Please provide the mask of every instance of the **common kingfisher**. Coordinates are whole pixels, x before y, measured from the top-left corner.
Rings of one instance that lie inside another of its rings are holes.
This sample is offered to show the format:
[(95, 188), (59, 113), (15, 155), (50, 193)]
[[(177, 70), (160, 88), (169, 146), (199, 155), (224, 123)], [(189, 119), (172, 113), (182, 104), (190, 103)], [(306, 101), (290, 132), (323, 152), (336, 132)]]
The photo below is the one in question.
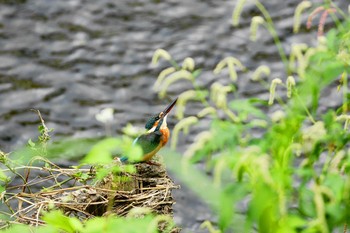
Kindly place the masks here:
[[(145, 125), (145, 127), (148, 131), (144, 134), (141, 135), (134, 140), (133, 145), (137, 144), (142, 148), (143, 154), (142, 158), (139, 162), (148, 162), (167, 142), (170, 136), (170, 132), (166, 122), (168, 113), (169, 113), (176, 103), (177, 97), (172, 103), (167, 106), (162, 112), (153, 116), (149, 119)], [(120, 157), (120, 161), (124, 163), (128, 161), (128, 158), (125, 156)]]

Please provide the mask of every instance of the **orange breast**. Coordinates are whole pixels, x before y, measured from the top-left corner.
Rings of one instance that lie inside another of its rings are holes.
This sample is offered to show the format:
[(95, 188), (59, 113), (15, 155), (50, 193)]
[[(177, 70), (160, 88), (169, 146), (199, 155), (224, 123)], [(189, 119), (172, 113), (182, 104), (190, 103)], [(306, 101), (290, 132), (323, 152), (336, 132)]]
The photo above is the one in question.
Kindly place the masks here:
[(162, 134), (161, 140), (159, 145), (158, 145), (156, 149), (149, 153), (144, 155), (143, 160), (143, 161), (147, 161), (151, 159), (163, 146), (167, 143), (170, 136), (170, 133), (168, 128), (164, 128), (166, 129), (160, 129), (160, 130)]
[(168, 141), (170, 136), (170, 132), (168, 128), (163, 128), (165, 129), (160, 129), (160, 130), (162, 134), (161, 141), (163, 147)]

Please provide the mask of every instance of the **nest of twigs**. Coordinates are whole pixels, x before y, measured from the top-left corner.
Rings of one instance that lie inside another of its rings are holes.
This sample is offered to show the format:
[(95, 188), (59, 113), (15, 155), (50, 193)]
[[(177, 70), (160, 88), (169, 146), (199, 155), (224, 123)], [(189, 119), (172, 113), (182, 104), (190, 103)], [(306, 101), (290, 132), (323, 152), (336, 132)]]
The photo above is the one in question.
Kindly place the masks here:
[[(174, 203), (171, 193), (172, 189), (178, 188), (168, 176), (163, 165), (152, 165), (144, 163), (136, 164), (136, 173), (119, 172), (114, 174), (110, 174), (100, 181), (93, 183), (92, 181), (95, 175), (94, 168), (81, 169), (69, 168), (61, 168), (50, 162), (46, 167), (37, 167), (33, 166), (23, 167), (23, 174), (18, 173), (22, 184), (17, 183), (9, 186), (6, 192), (6, 196), (3, 200), (12, 212), (11, 216), (18, 222), (37, 226), (46, 224), (41, 218), (42, 212), (54, 209), (58, 209), (64, 212), (68, 216), (73, 216), (78, 218), (83, 221), (96, 216), (105, 216), (110, 214), (114, 214), (120, 216), (127, 216), (130, 210), (136, 207), (145, 207), (152, 210), (155, 214), (164, 214), (172, 216), (173, 212), (172, 206)], [(117, 160), (113, 166), (123, 166)], [(178, 228), (171, 232), (179, 232)]]

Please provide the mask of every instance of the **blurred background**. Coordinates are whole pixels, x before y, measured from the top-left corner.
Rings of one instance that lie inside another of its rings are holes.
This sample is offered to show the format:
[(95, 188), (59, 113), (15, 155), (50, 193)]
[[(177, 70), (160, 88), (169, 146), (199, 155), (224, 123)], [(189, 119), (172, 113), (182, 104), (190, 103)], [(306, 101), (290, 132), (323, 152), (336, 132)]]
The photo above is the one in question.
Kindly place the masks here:
[[(180, 82), (171, 86), (165, 99), (160, 99), (153, 86), (160, 71), (169, 65), (165, 63), (155, 67), (150, 64), (155, 49), (162, 48), (168, 51), (176, 61), (180, 62), (187, 57), (191, 57), (195, 60), (197, 68), (202, 68), (199, 84), (208, 88), (215, 80), (227, 85), (230, 81), (226, 72), (215, 76), (213, 70), (218, 62), (228, 56), (236, 56), (250, 71), (266, 63), (271, 69), (271, 78), (285, 78), (284, 67), (272, 38), (265, 28), (258, 29), (258, 42), (253, 42), (248, 39), (251, 18), (260, 12), (248, 1), (243, 10), (239, 27), (232, 27), (232, 13), (237, 0), (163, 0), (134, 0), (71, 0), (63, 1), (41, 0), (0, 0), (0, 150), (10, 152), (25, 145), (30, 138), (36, 138), (38, 134), (37, 129), (40, 121), (36, 113), (29, 109), (39, 109), (48, 127), (53, 129), (53, 140), (72, 138), (101, 137), (105, 135), (105, 127), (94, 117), (103, 109), (109, 107), (114, 109), (114, 119), (111, 126), (113, 136), (121, 135), (123, 127), (130, 123), (142, 129), (147, 118), (151, 115), (163, 109), (168, 103), (182, 92), (191, 88), (186, 82)], [(290, 51), (290, 44), (301, 43), (315, 44), (317, 39), (317, 24), (307, 31), (305, 27), (306, 16), (302, 18), (301, 33), (292, 34), (294, 9), (301, 0), (262, 0), (274, 20), (277, 31), (285, 50)], [(187, 232), (207, 232), (198, 228), (206, 218), (215, 222), (215, 217), (205, 205), (183, 185), (181, 190), (173, 191), (176, 200), (175, 211), (175, 220)], [(238, 75), (236, 98), (245, 98), (254, 96), (268, 101), (269, 94), (262, 86), (248, 80), (251, 73), (241, 72)], [(192, 140), (195, 134), (209, 125), (202, 121), (187, 136), (179, 138), (177, 151), (181, 153)], [(185, 116), (196, 115), (201, 108), (194, 103), (189, 103), (190, 108), (186, 109)], [(324, 105), (331, 106), (340, 106), (330, 92)], [(177, 121), (173, 113), (168, 119), (171, 129)], [(65, 158), (60, 162), (68, 164), (73, 163), (74, 158)], [(346, 1), (338, 3), (345, 6)]]

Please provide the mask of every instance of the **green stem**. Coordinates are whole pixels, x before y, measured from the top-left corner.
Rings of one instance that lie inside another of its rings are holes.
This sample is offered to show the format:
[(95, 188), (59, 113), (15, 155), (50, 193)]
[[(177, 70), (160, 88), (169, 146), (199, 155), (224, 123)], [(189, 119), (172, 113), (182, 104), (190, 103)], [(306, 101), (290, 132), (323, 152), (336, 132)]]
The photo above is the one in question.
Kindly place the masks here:
[(332, 160), (332, 156), (333, 152), (330, 150), (329, 149), (327, 155), (326, 160), (323, 166), (320, 178), (320, 180), (321, 184), (324, 180), (326, 176), (329, 169), (329, 166)]
[(265, 18), (267, 23), (266, 26), (266, 27), (272, 36), (276, 45), (280, 56), (284, 64), (287, 74), (289, 75), (290, 73), (288, 60), (284, 50), (282, 46), (282, 44), (275, 29), (273, 21), (269, 13), (262, 3), (258, 0), (256, 0), (255, 3), (257, 7), (261, 12)]
[[(201, 92), (202, 90), (200, 86), (196, 84), (196, 78), (194, 78), (192, 82), (193, 87), (196, 92)], [(209, 107), (211, 106), (205, 97), (206, 96), (200, 96), (200, 100), (205, 107)]]
[(180, 70), (181, 67), (179, 65), (174, 59), (170, 59), (172, 60), (169, 60), (169, 62), (171, 65), (172, 66), (177, 70)]
[[(337, 10), (338, 13), (345, 19), (349, 18), (348, 17), (344, 11), (335, 4), (332, 2), (331, 1), (330, 5)], [(333, 13), (330, 15), (335, 15)]]
[(348, 82), (347, 77), (348, 75), (346, 71), (344, 71), (342, 75), (343, 87), (343, 103), (342, 108), (343, 114), (346, 114), (348, 110), (348, 97), (347, 99), (348, 93)]
[(314, 125), (316, 122), (315, 120), (306, 106), (302, 100), (297, 92), (297, 91), (292, 92), (294, 93), (298, 100), (300, 104), (303, 108), (307, 114), (310, 120)]
[[(335, 14), (331, 12), (332, 13), (329, 13), (330, 16), (334, 22), (336, 26), (339, 30), (343, 30), (344, 28), (342, 24), (336, 15), (337, 14)], [(337, 11), (339, 12), (338, 9)]]
[(8, 169), (10, 171), (17, 176), (20, 177), (20, 178), (25, 184), (26, 179), (19, 173), (17, 172), (15, 167), (12, 167), (9, 163), (9, 161), (5, 161), (7, 162), (3, 163)]
[[(7, 199), (5, 194), (3, 198), (3, 202), (7, 207), (8, 209), (13, 215), (15, 212), (12, 207), (9, 203), (8, 198)], [(9, 213), (3, 212), (1, 211), (0, 213), (3, 214), (7, 214)]]

